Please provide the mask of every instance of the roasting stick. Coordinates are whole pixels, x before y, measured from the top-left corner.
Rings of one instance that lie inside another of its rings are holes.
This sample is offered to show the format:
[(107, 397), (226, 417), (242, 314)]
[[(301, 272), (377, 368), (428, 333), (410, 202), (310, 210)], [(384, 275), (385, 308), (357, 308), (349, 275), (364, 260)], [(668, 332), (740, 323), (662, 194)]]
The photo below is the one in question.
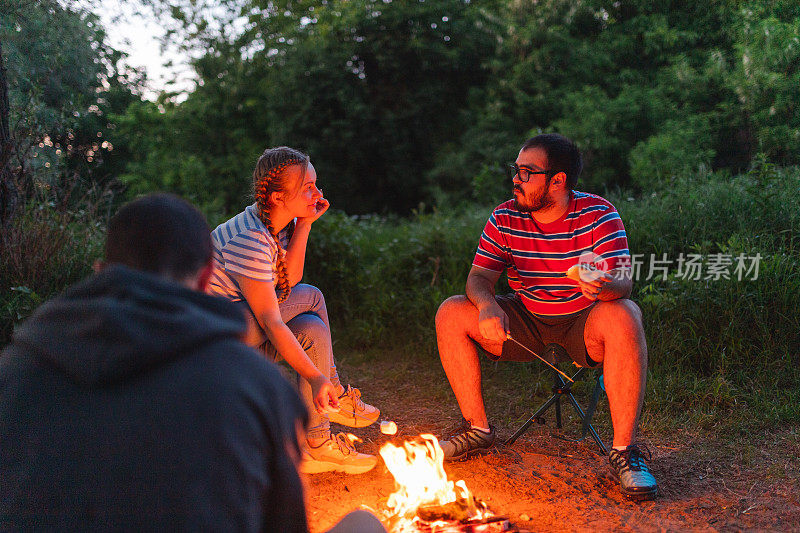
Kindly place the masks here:
[(507, 339), (512, 341), (536, 357), (569, 381), (573, 383), (575, 381), (566, 374), (549, 362), (512, 337), (510, 333), (507, 333)]

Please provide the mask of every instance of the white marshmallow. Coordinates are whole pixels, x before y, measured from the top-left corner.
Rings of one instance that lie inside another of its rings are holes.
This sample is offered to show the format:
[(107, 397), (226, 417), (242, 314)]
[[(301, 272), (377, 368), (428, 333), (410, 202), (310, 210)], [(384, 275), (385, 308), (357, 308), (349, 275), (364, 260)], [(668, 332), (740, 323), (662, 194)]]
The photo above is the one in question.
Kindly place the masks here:
[(393, 435), (397, 433), (398, 429), (397, 425), (394, 421), (390, 421), (382, 420), (380, 423), (380, 429), (381, 433), (388, 435)]

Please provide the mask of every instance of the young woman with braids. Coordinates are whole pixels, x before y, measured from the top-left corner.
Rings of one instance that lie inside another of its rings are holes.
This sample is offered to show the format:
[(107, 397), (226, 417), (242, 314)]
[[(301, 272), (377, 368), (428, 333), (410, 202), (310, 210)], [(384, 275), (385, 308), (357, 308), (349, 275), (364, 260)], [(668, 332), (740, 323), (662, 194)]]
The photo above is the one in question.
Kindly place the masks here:
[(307, 242), (311, 226), (330, 206), (316, 185), (316, 172), (307, 155), (286, 146), (266, 150), (257, 162), (253, 176), (254, 194), (256, 202), (212, 232), (214, 266), (208, 291), (240, 303), (248, 322), (245, 343), (261, 350), (272, 360), (283, 359), (299, 374), (298, 386), (310, 415), (309, 430), (300, 469), (307, 473), (330, 471), (358, 473), (369, 471), (378, 462), (374, 456), (358, 453), (343, 434), (331, 435), (330, 421), (354, 427), (363, 427), (378, 420), (379, 410), (361, 401), (358, 389), (341, 386), (334, 361), (328, 317), (323, 295), (316, 287), (300, 283), (303, 273)]

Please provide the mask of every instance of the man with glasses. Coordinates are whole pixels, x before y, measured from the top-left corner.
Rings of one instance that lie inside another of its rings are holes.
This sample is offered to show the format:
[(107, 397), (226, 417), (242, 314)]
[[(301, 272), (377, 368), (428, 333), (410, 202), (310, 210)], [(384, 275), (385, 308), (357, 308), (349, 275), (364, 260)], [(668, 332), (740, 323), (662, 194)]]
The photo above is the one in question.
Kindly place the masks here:
[[(640, 309), (629, 299), (632, 287), (630, 260), (625, 230), (616, 209), (602, 197), (573, 190), (583, 166), (580, 153), (573, 142), (558, 134), (542, 134), (527, 140), (514, 163), (509, 165), (514, 198), (498, 206), (492, 213), (479, 240), (477, 251), (466, 284), (466, 294), (449, 298), (440, 306), (436, 318), (436, 333), (441, 361), (464, 418), (461, 429), (441, 443), (446, 459), (459, 459), (483, 452), (493, 445), (497, 434), (487, 418), (482, 395), (478, 345), (494, 360), (527, 361), (535, 358), (522, 345), (541, 355), (546, 344), (558, 343), (578, 366), (592, 367), (602, 364), (614, 432), (611, 466), (626, 496), (638, 500), (653, 499), (658, 487), (635, 440), (645, 389), (647, 350)], [(495, 295), (495, 285), (505, 270), (512, 294)], [(576, 280), (566, 277), (566, 271), (578, 264), (589, 265)]]

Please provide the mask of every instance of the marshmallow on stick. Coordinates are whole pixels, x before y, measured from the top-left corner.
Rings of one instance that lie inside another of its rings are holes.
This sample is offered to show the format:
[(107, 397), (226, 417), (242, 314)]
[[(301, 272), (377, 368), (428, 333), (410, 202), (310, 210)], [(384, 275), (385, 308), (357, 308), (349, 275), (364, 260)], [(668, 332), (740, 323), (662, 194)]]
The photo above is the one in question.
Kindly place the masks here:
[(606, 272), (588, 263), (579, 263), (569, 268), (565, 275), (576, 282), (581, 281), (585, 283), (590, 283), (604, 276)]

